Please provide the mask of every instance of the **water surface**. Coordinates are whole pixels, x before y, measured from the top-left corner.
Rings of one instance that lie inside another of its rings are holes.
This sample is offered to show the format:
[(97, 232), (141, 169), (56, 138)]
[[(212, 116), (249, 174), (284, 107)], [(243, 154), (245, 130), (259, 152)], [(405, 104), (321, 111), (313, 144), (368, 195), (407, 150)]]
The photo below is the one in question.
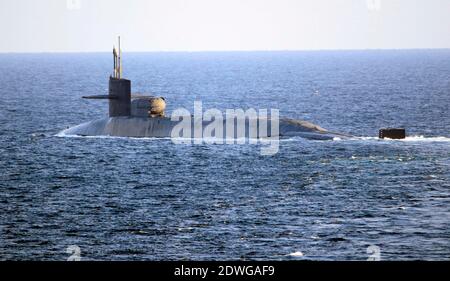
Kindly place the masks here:
[[(277, 259), (364, 260), (368, 258), (367, 247), (373, 244), (381, 248), (381, 259), (392, 260), (417, 259), (437, 260), (450, 258), (450, 50), (405, 51), (142, 53), (124, 53), (124, 75), (132, 81), (133, 91), (165, 96), (169, 111), (181, 106), (192, 110), (194, 100), (202, 100), (204, 108), (278, 108), (282, 116), (310, 121), (331, 130), (354, 134), (361, 137), (349, 140), (315, 141), (293, 138), (281, 140), (279, 154), (261, 157), (259, 145), (175, 145), (168, 139), (55, 137), (62, 129), (107, 115), (107, 102), (80, 99), (83, 95), (106, 94), (108, 77), (111, 70), (111, 54), (0, 54), (0, 214), (0, 259), (65, 260), (69, 255), (65, 252), (68, 245), (79, 245), (82, 259), (109, 260), (239, 259), (258, 260)], [(409, 139), (401, 141), (375, 139), (380, 127), (406, 127)], [(288, 256), (300, 250), (304, 257)]]

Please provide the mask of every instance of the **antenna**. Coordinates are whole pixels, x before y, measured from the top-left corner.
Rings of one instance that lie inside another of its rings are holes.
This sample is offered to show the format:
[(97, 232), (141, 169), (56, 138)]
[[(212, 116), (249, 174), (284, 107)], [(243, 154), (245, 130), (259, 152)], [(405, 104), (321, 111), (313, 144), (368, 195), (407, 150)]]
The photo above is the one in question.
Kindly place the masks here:
[(114, 64), (113, 73), (113, 78), (117, 78), (117, 66), (118, 68), (117, 61), (117, 54), (115, 46), (113, 44), (113, 66)]
[(122, 73), (122, 68), (121, 59), (122, 53), (120, 44), (120, 35), (118, 38), (118, 52), (116, 49), (114, 45), (113, 46), (113, 55), (114, 61), (113, 78), (120, 79), (121, 79)]
[(118, 58), (118, 78), (121, 79), (122, 73), (122, 65), (121, 56), (122, 54), (121, 49), (121, 45), (120, 36), (118, 36), (118, 49), (119, 47), (118, 53), (119, 51)]

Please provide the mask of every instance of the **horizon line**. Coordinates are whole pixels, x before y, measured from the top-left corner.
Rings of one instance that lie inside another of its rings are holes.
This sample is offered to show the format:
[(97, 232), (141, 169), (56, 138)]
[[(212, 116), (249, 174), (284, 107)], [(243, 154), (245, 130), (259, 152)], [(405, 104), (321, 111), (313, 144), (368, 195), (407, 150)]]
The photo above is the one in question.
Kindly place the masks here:
[[(345, 52), (346, 51), (403, 51), (426, 50), (450, 50), (450, 47), (430, 47), (428, 48), (359, 48), (351, 49), (353, 48), (345, 49), (282, 49), (266, 50), (262, 49), (248, 50), (240, 50), (236, 49), (228, 50), (155, 50), (147, 51), (143, 50), (123, 51), (123, 53), (194, 53), (235, 52), (308, 52), (341, 51)], [(0, 51), (0, 54), (72, 54), (79, 53), (83, 54), (94, 53), (108, 53), (111, 51), (32, 51), (28, 52), (16, 51)]]

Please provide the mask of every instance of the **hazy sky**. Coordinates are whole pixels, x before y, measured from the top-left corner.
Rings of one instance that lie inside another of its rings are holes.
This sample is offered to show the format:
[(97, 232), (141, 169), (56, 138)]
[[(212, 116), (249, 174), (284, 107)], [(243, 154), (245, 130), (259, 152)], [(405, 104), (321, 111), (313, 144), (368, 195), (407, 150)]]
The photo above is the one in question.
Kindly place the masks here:
[(109, 51), (119, 34), (123, 39), (123, 51), (131, 51), (264, 50), (345, 49), (412, 48), (450, 48), (450, 0), (125, 0), (0, 0), (0, 52)]

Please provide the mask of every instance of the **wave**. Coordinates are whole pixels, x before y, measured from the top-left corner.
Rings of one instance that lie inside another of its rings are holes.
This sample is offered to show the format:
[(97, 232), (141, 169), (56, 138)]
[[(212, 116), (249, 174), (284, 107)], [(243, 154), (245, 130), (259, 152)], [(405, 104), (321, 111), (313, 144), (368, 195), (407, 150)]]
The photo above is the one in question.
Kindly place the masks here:
[(305, 255), (301, 252), (299, 251), (295, 251), (297, 252), (290, 253), (286, 256), (295, 257), (302, 257)]
[(450, 137), (436, 136), (431, 137), (427, 137), (422, 135), (419, 135), (415, 136), (409, 136), (404, 139), (388, 139), (390, 138), (381, 139), (377, 137), (356, 137), (343, 139), (338, 137), (333, 139), (335, 141), (368, 141), (389, 142), (450, 142)]
[(54, 137), (65, 138), (80, 138), (87, 139), (85, 138), (92, 139), (120, 139), (127, 140), (131, 139), (136, 140), (169, 140), (172, 138), (168, 137), (132, 137), (112, 136), (105, 135), (91, 136), (87, 136), (71, 134), (66, 134), (64, 130), (54, 135)]
[[(184, 138), (180, 137), (173, 139), (170, 137), (136, 137), (114, 136), (105, 135), (91, 136), (87, 136), (71, 134), (66, 134), (64, 130), (54, 135), (54, 137), (65, 138), (78, 138), (101, 139), (107, 139), (140, 140), (153, 140), (151, 141), (160, 140), (175, 140), (180, 143), (191, 142), (196, 139), (190, 138)], [(243, 138), (234, 138), (233, 141), (237, 143), (248, 143), (250, 139), (255, 143), (259, 143), (264, 144), (276, 141), (282, 141), (282, 139), (277, 140), (275, 139), (259, 139), (251, 138), (253, 139)], [(214, 142), (218, 143), (227, 141), (223, 138), (219, 138), (210, 137), (202, 139), (203, 143), (208, 144), (208, 143), (213, 144)]]
[[(417, 135), (413, 136), (408, 136), (404, 139), (388, 139), (390, 138), (381, 139), (377, 137), (361, 136), (363, 137), (352, 137), (346, 138), (335, 137), (331, 140), (320, 140), (323, 141), (365, 141), (388, 142), (450, 142), (450, 137), (438, 136), (428, 137), (421, 135)], [(80, 138), (103, 139), (122, 139), (145, 140), (172, 140), (172, 137), (134, 137), (112, 136), (105, 135), (91, 136), (74, 135), (70, 134), (65, 134), (66, 130), (64, 130), (54, 135), (55, 137), (66, 138)], [(283, 142), (308, 141), (312, 141), (298, 136), (296, 136), (286, 138), (284, 137), (278, 139), (278, 141)], [(225, 141), (221, 138), (216, 138), (204, 138), (203, 141), (205, 143), (212, 143), (215, 141)], [(177, 138), (177, 141), (181, 142), (185, 141), (192, 141), (192, 138)], [(276, 141), (276, 139), (269, 140), (265, 139), (256, 139), (262, 143), (264, 143), (272, 141)], [(233, 139), (238, 142), (241, 141), (247, 142), (250, 141), (246, 138), (239, 139)]]

